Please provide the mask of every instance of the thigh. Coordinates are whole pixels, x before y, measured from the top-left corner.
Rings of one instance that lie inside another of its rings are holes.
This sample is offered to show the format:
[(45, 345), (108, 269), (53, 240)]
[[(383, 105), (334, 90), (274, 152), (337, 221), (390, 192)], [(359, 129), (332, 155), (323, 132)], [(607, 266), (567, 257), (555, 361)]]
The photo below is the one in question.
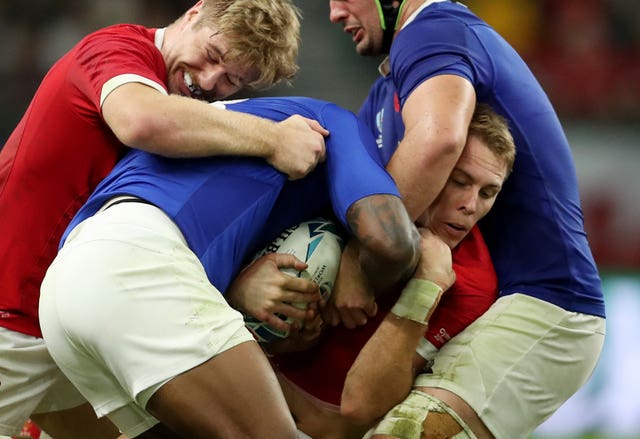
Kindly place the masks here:
[(200, 262), (190, 249), (173, 223), (156, 207), (132, 203), (125, 203), (108, 209), (79, 226), (51, 266), (43, 283), (40, 310), (42, 328), (52, 355), (72, 381), (85, 395), (100, 416), (107, 414), (127, 436), (134, 436), (151, 428), (158, 421), (145, 410), (149, 400), (156, 391), (185, 372), (195, 370), (220, 354), (254, 338), (245, 327), (241, 314), (231, 308), (219, 292), (209, 281)]
[(147, 407), (151, 413), (174, 430), (179, 432), (186, 437), (201, 438), (263, 437), (296, 438), (296, 429), (275, 375), (267, 359), (255, 341), (249, 341), (231, 348), (200, 365), (175, 377), (160, 387), (151, 398)]
[(70, 409), (52, 412), (35, 414), (31, 416), (32, 420), (43, 430), (53, 438), (82, 439), (90, 438), (95, 439), (114, 439), (118, 438), (120, 434), (116, 426), (107, 418), (98, 419), (89, 403), (84, 404)]
[[(178, 435), (172, 430), (162, 424), (158, 424), (150, 429), (135, 437), (138, 439), (183, 439), (183, 436)], [(116, 439), (129, 439), (125, 436), (121, 436)]]
[(525, 295), (515, 294), (499, 299), (487, 312), (460, 334), (449, 341), (436, 355), (432, 373), (420, 375), (415, 382), (417, 386), (440, 388), (450, 391), (468, 403), (483, 422), (496, 437), (524, 438), (529, 434), (585, 383), (595, 367), (604, 341), (604, 322), (601, 318), (568, 312), (553, 305)]

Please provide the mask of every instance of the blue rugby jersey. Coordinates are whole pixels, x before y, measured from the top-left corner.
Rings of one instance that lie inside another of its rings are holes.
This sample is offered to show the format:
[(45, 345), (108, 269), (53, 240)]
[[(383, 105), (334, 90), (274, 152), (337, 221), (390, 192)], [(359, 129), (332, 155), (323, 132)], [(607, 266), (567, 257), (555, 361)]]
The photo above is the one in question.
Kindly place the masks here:
[(486, 103), (508, 120), (516, 144), (517, 154), (514, 168), (497, 200), (494, 208), (480, 224), (497, 271), (501, 296), (518, 292), (545, 300), (570, 311), (606, 316), (599, 275), (589, 247), (584, 229), (576, 173), (568, 142), (551, 103), (525, 63), (512, 47), (489, 26), (463, 5), (446, 1), (428, 5), (397, 34), (389, 54), (391, 74), (376, 81), (358, 116), (374, 131), (383, 161), (388, 161), (405, 133), (400, 110), (413, 89), (428, 78), (444, 74), (459, 75), (474, 85), (478, 102)]
[(129, 152), (100, 185), (74, 218), (63, 236), (61, 245), (75, 226), (92, 215), (109, 199), (118, 195), (132, 195), (148, 201), (162, 209), (179, 227), (189, 246), (202, 262), (210, 281), (223, 293), (238, 272), (256, 251), (276, 237), (283, 229), (320, 214), (333, 213), (346, 229), (346, 211), (355, 202), (370, 195), (383, 194), (399, 195), (394, 182), (384, 169), (377, 154), (374, 140), (369, 129), (352, 113), (333, 104), (309, 98), (261, 98), (228, 102), (224, 104), (228, 110), (245, 112), (279, 121), (296, 114), (317, 120), (332, 133), (326, 140), (327, 160), (305, 178), (292, 182), (261, 159), (242, 157), (220, 157), (189, 159), (171, 159), (137, 150)]

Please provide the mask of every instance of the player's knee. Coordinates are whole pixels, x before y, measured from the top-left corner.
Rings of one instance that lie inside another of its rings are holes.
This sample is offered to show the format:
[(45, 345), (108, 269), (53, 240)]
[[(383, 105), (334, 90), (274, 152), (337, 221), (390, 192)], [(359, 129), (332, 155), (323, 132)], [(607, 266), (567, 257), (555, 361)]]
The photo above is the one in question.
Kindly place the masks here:
[(370, 431), (366, 437), (374, 439), (392, 438), (401, 439), (475, 439), (476, 437), (462, 419), (450, 408), (433, 396), (414, 390), (404, 401), (390, 410), (380, 423)]
[(455, 439), (469, 438), (470, 436), (464, 434), (464, 427), (459, 424), (450, 414), (443, 412), (430, 411), (427, 417), (423, 423), (423, 430), (421, 439), (442, 439), (457, 438)]

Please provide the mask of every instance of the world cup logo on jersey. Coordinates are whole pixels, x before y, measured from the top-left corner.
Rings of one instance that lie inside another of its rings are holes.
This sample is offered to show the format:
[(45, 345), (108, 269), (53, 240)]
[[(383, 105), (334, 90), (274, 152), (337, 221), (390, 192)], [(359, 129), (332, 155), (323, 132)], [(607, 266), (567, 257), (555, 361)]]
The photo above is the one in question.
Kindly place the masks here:
[(376, 127), (377, 131), (376, 144), (380, 150), (383, 146), (382, 130), (384, 117), (384, 108), (382, 108), (376, 115)]

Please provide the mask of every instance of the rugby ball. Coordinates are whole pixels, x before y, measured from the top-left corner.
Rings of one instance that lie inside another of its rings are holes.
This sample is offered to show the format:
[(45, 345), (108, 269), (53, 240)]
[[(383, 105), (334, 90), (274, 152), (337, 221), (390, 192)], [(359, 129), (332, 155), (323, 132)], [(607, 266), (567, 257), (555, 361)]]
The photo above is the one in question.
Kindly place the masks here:
[[(309, 265), (302, 273), (292, 269), (283, 269), (282, 271), (290, 275), (311, 280), (318, 285), (323, 299), (327, 300), (331, 293), (337, 274), (344, 242), (335, 223), (323, 218), (315, 218), (287, 229), (282, 232), (277, 238), (254, 256), (253, 261), (269, 253), (277, 253), (292, 254)], [(268, 343), (288, 337), (289, 333), (275, 328), (245, 313), (244, 318), (246, 325), (260, 343)], [(294, 320), (282, 315), (281, 319), (291, 324)], [(306, 304), (294, 304), (294, 306), (306, 307)]]

